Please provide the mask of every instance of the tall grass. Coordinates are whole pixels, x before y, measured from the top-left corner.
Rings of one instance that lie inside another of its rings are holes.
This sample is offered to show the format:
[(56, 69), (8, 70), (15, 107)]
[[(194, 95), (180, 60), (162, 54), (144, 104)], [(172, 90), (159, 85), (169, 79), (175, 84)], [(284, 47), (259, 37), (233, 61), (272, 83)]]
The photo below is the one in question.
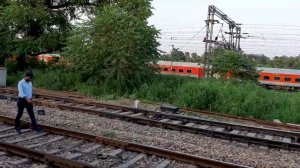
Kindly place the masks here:
[(272, 91), (259, 87), (253, 83), (249, 82), (243, 82), (226, 80), (218, 80), (206, 79), (196, 80), (177, 77), (167, 77), (151, 84), (143, 86), (136, 95), (139, 98), (152, 101), (170, 103), (178, 106), (212, 111), (228, 114), (266, 120), (280, 119), (284, 122), (300, 123), (300, 93), (288, 93)]
[(81, 78), (80, 74), (72, 72), (70, 72), (59, 70), (53, 70), (49, 71), (45, 70), (35, 70), (34, 72), (33, 70), (34, 76), (34, 81), (33, 79), (34, 86), (39, 87), (46, 88), (44, 89), (60, 90), (64, 90), (71, 91), (76, 90), (76, 85), (81, 82)]
[(8, 86), (17, 86), (19, 80), (20, 80), (24, 77), (24, 73), (20, 72), (16, 73), (17, 74), (13, 73), (8, 73), (6, 83)]
[[(300, 124), (300, 93), (288, 93), (272, 91), (264, 89), (250, 82), (233, 81), (227, 80), (195, 79), (171, 76), (157, 76), (152, 78), (151, 82), (143, 84), (139, 89), (126, 92), (129, 94), (123, 95), (112, 94), (114, 92), (104, 85), (90, 85), (83, 81), (79, 73), (63, 71), (59, 70), (51, 71), (34, 71), (35, 77), (34, 82), (34, 86), (48, 89), (61, 90), (73, 90), (88, 95), (106, 99), (112, 99), (120, 97), (125, 97), (136, 98), (156, 102), (170, 103), (178, 106), (213, 111), (226, 114), (228, 114), (266, 120), (279, 119), (284, 122), (296, 123)], [(17, 78), (10, 76), (8, 80), (10, 84), (17, 84), (13, 80)]]

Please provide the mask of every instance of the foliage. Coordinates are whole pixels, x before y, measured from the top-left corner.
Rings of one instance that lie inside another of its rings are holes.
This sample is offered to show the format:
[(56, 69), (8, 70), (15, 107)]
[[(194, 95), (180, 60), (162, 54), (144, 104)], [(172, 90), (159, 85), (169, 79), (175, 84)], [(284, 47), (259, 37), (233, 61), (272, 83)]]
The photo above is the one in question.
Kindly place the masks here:
[(141, 20), (145, 21), (154, 14), (152, 12), (151, 1), (153, 0), (118, 0), (117, 3), (117, 7), (120, 9), (124, 10), (124, 12), (125, 12), (132, 15), (137, 18), (141, 19)]
[[(13, 48), (12, 44), (12, 40), (9, 34), (8, 30), (1, 21), (0, 19), (0, 66), (3, 66), (6, 58), (7, 58), (10, 53), (11, 52)], [(1, 7), (0, 10), (1, 12)], [(1, 18), (1, 14), (0, 16)]]
[(203, 58), (196, 53), (182, 52), (184, 51), (179, 50), (179, 48), (173, 48), (170, 54), (165, 54), (161, 55), (160, 60), (170, 61), (174, 61), (191, 62), (203, 62), (202, 60)]
[(35, 87), (41, 87), (46, 89), (59, 90), (65, 90), (70, 91), (75, 90), (76, 84), (80, 83), (81, 81), (81, 79), (80, 74), (77, 73), (60, 70), (55, 70), (49, 71), (45, 70), (43, 71), (39, 70), (35, 70), (33, 71), (34, 75), (34, 80), (33, 82)]
[(182, 84), (188, 80), (191, 80), (188, 78), (177, 78), (173, 76), (158, 76), (151, 81), (151, 82), (143, 84), (137, 91), (134, 95), (138, 98), (142, 98), (151, 101), (157, 102), (161, 101), (166, 102), (171, 102), (177, 99), (176, 94), (176, 93), (178, 89)]
[(254, 61), (257, 66), (260, 67), (267, 67), (278, 68), (295, 69), (300, 69), (300, 55), (298, 56), (276, 56), (273, 58), (272, 59), (264, 55), (262, 55), (248, 54), (247, 56)]
[(6, 59), (4, 65), (7, 69), (7, 74), (11, 74), (16, 72), (17, 66), (17, 65), (16, 61), (15, 61), (11, 59)]
[(220, 112), (222, 113), (266, 120), (279, 119), (286, 122), (300, 123), (300, 114), (297, 112), (300, 107), (297, 103), (300, 99), (300, 94), (280, 93), (275, 91), (271, 91), (261, 88), (250, 82), (227, 81), (213, 80), (201, 80), (199, 81), (193, 81), (185, 83), (179, 88), (176, 101), (173, 103), (180, 106), (200, 109)]
[[(105, 5), (98, 10), (96, 14), (95, 19), (90, 22), (88, 26), (77, 28), (73, 35), (69, 40), (65, 54), (71, 61), (75, 69), (81, 71), (90, 84), (98, 84), (105, 85), (108, 90), (121, 93), (130, 92), (155, 75), (155, 70), (151, 68), (150, 63), (154, 62), (158, 59), (159, 55), (157, 48), (159, 44), (156, 40), (158, 36), (158, 31), (152, 26), (148, 26), (147, 18), (152, 14), (148, 12), (152, 9), (148, 0), (134, 0), (132, 1), (122, 0), (113, 5)], [(135, 9), (131, 7), (135, 5)]]
[(232, 78), (242, 79), (246, 79), (255, 80), (258, 76), (253, 62), (244, 55), (237, 52), (225, 50), (222, 52), (218, 52), (218, 54), (212, 59), (213, 72), (216, 73), (220, 74), (222, 78), (225, 78), (229, 72)]
[(20, 80), (24, 77), (24, 73), (23, 72), (19, 72), (14, 74), (7, 74), (7, 78), (6, 82), (7, 86), (17, 86), (19, 80)]
[(270, 90), (267, 90), (256, 85), (255, 83), (246, 81), (221, 80), (205, 79), (198, 80), (182, 77), (168, 76), (164, 78), (160, 78), (151, 83), (143, 85), (135, 94), (135, 98), (151, 101), (170, 103), (182, 107), (192, 108), (217, 112), (227, 114), (253, 118), (267, 120), (279, 119), (284, 122), (296, 123), (300, 123), (300, 115), (298, 112), (300, 108), (300, 93), (290, 93), (278, 92)]
[[(3, 65), (5, 58), (12, 56), (17, 56), (18, 66), (20, 70), (24, 69), (26, 64), (25, 59), (28, 55), (35, 56), (44, 53), (50, 53), (55, 51), (59, 51), (63, 48), (71, 27), (71, 22), (79, 19), (84, 14), (89, 15), (93, 13), (92, 9), (101, 2), (97, 0), (23, 0), (19, 0), (17, 1), (11, 0), (0, 1), (0, 66)], [(109, 1), (101, 1), (102, 4)]]
[(186, 57), (185, 53), (181, 51), (177, 48), (178, 49), (174, 48), (173, 48), (171, 52), (171, 56), (174, 62), (175, 61), (186, 61), (186, 60), (188, 56)]

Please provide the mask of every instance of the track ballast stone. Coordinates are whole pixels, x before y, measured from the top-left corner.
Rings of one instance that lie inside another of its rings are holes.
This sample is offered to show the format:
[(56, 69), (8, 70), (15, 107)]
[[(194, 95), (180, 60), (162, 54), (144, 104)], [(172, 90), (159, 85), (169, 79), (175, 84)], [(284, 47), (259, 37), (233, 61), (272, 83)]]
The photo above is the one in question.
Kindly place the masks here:
[[(77, 112), (42, 107), (46, 112), (46, 116), (36, 114), (38, 122), (62, 128), (66, 128), (91, 134), (106, 136), (132, 142), (164, 148), (172, 150), (220, 160), (253, 167), (287, 167), (300, 168), (300, 152), (292, 151), (285, 151), (274, 149), (267, 149), (254, 145), (249, 146), (241, 143), (231, 142), (205, 136), (164, 129), (155, 127), (143, 126), (129, 122), (105, 118), (89, 114)], [(6, 100), (0, 100), (0, 115), (15, 116), (17, 110), (15, 101), (8, 104)], [(29, 121), (29, 117), (25, 111), (23, 118)], [(186, 165), (178, 165), (175, 167), (183, 167)], [(35, 107), (36, 112), (38, 107)]]

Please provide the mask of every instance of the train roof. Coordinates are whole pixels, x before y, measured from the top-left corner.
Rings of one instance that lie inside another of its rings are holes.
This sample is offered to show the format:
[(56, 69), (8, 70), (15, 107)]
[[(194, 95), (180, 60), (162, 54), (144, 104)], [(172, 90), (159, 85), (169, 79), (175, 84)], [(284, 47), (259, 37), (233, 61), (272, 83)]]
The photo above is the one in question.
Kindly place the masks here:
[(263, 72), (268, 73), (283, 74), (299, 75), (300, 75), (300, 70), (292, 69), (288, 69), (274, 68), (258, 67), (257, 66), (257, 70)]
[(49, 56), (56, 57), (60, 57), (60, 54), (57, 54), (48, 53), (44, 54), (40, 54), (39, 56)]
[(180, 62), (164, 61), (158, 61), (157, 63), (158, 65), (169, 66), (178, 66), (191, 67), (202, 68), (203, 66), (203, 64), (194, 63), (188, 62)]
[[(292, 69), (273, 68), (262, 67), (257, 67), (257, 71), (268, 73), (279, 74), (285, 74), (296, 75), (300, 75), (300, 70)], [(205, 65), (196, 63), (188, 62), (182, 62), (164, 61), (158, 61), (157, 64), (163, 66), (180, 66), (187, 67), (204, 68), (202, 67)]]

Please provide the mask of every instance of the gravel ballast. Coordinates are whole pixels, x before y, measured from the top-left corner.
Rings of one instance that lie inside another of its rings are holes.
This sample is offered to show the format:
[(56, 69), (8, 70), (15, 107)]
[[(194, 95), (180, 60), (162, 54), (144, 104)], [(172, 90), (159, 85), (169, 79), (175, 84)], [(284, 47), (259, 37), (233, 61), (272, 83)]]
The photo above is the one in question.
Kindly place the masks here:
[[(164, 148), (167, 149), (205, 157), (244, 165), (244, 166), (259, 167), (300, 167), (300, 152), (292, 151), (284, 151), (276, 149), (267, 149), (254, 145), (248, 145), (236, 142), (231, 142), (214, 138), (193, 134), (170, 130), (154, 127), (138, 125), (133, 123), (112, 119), (105, 118), (94, 115), (71, 111), (66, 110), (62, 110), (44, 107), (35, 107), (35, 112), (39, 108), (45, 109), (46, 115), (36, 115), (38, 123), (50, 125), (62, 128), (66, 128), (91, 134), (100, 135), (141, 144)], [(5, 100), (0, 100), (0, 114), (12, 117), (15, 117), (17, 110), (16, 103), (14, 102), (9, 103)], [(30, 120), (28, 115), (25, 111), (22, 119)]]

